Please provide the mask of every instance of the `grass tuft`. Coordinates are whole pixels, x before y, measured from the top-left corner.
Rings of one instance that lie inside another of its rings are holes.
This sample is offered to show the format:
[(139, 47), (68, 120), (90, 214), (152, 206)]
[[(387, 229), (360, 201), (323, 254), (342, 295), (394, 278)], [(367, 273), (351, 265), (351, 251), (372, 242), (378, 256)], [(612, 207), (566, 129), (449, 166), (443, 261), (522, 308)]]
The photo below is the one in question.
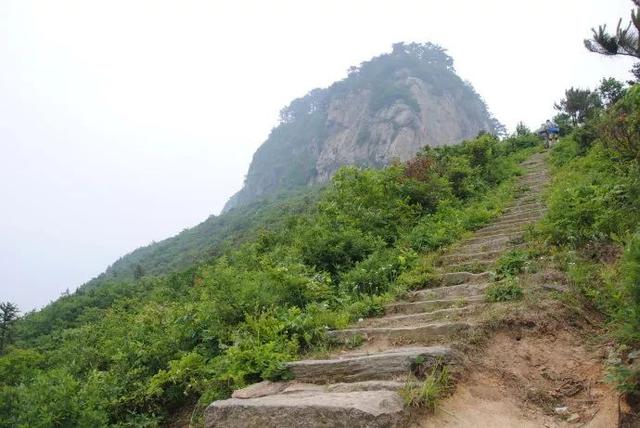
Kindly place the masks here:
[(451, 389), (452, 385), (452, 380), (447, 367), (436, 364), (430, 373), (422, 381), (412, 380), (408, 380), (399, 392), (405, 403), (408, 407), (419, 408), (425, 408), (431, 411), (435, 411), (438, 403)]

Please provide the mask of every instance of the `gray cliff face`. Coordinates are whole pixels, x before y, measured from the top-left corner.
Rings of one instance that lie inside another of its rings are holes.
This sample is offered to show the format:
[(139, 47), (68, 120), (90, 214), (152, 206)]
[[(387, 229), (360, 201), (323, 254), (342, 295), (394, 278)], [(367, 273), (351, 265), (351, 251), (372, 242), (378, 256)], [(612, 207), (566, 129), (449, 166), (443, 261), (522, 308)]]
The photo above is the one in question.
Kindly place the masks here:
[[(447, 56), (433, 58), (444, 51), (423, 53), (419, 59), (406, 49), (382, 56), (364, 64), (358, 72), (326, 89), (312, 91), (306, 97), (296, 100), (281, 114), (284, 118), (255, 154), (243, 189), (231, 198), (225, 207), (226, 211), (296, 187), (327, 182), (342, 165), (381, 167), (395, 160), (405, 161), (413, 157), (422, 147), (455, 144), (477, 135), (479, 131), (495, 132), (497, 123), (488, 112), (484, 103), (471, 87), (455, 74)], [(370, 68), (385, 66), (384, 73), (380, 72), (372, 77), (368, 75)]]
[(328, 127), (335, 130), (324, 142), (318, 156), (315, 167), (317, 175), (313, 182), (322, 183), (328, 181), (335, 171), (344, 165), (383, 166), (395, 159), (405, 161), (413, 157), (423, 146), (438, 146), (458, 143), (474, 136), (481, 130), (492, 130), (493, 126), (489, 119), (471, 118), (460, 106), (460, 94), (450, 94), (436, 95), (425, 82), (415, 77), (408, 76), (399, 78), (398, 83), (407, 86), (421, 110), (417, 112), (400, 99), (391, 105), (376, 112), (369, 111), (371, 93), (365, 90), (342, 99), (333, 100), (329, 106), (327, 119)]

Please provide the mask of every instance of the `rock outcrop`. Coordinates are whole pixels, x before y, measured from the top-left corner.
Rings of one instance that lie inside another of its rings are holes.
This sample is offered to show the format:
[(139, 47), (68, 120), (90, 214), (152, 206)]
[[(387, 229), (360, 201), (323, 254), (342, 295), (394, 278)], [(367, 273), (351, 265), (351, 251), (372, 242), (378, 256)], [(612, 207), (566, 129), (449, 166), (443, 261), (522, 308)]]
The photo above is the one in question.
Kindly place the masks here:
[(268, 197), (279, 192), (302, 186), (327, 182), (340, 166), (349, 165), (381, 167), (395, 160), (405, 161), (413, 157), (422, 147), (454, 144), (474, 136), (480, 131), (495, 132), (499, 124), (491, 116), (482, 100), (469, 84), (460, 79), (455, 73), (452, 59), (439, 47), (429, 44), (396, 44), (392, 53), (377, 57), (352, 70), (347, 78), (325, 89), (315, 89), (302, 98), (295, 100), (281, 112), (281, 122), (254, 155), (243, 189), (231, 198), (225, 207), (225, 211)]

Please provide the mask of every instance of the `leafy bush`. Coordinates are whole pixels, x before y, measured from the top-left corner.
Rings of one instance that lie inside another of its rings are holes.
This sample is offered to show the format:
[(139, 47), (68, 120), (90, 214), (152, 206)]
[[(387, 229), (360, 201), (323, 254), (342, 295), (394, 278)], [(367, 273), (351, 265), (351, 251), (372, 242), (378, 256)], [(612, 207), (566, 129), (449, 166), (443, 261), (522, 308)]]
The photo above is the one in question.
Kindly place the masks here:
[(629, 160), (640, 164), (640, 85), (634, 85), (623, 98), (612, 106), (603, 118), (601, 128), (601, 134), (602, 140), (606, 147), (616, 153), (624, 160)]
[(553, 148), (550, 154), (550, 161), (552, 165), (558, 168), (563, 166), (572, 161), (580, 155), (580, 150), (578, 145), (573, 138), (566, 138), (560, 140)]
[(623, 236), (635, 228), (640, 218), (640, 177), (632, 175), (625, 165), (618, 164), (611, 159), (610, 153), (597, 144), (586, 156), (576, 158), (566, 163), (553, 179), (553, 185), (548, 197), (549, 211), (541, 226), (554, 243), (580, 246), (592, 240), (610, 240), (614, 236)]
[(485, 290), (485, 294), (490, 302), (506, 302), (520, 299), (523, 295), (523, 291), (521, 287), (518, 283), (517, 278), (513, 277), (510, 277), (502, 281), (492, 284)]
[(434, 412), (439, 401), (450, 391), (452, 380), (446, 366), (436, 365), (428, 375), (420, 382), (412, 380), (406, 382), (402, 389), (400, 389), (399, 393), (407, 406), (417, 408), (425, 408)]
[(529, 256), (525, 251), (519, 250), (511, 250), (502, 255), (496, 262), (496, 275), (498, 279), (517, 276), (519, 274), (525, 272), (526, 269), (529, 263)]
[(359, 263), (351, 270), (346, 272), (340, 279), (341, 288), (348, 294), (378, 295), (388, 292), (390, 286), (403, 271), (408, 268), (415, 258), (415, 253), (409, 251), (385, 250), (374, 253), (365, 260)]
[(382, 240), (370, 234), (366, 234), (354, 228), (336, 226), (331, 228), (326, 225), (316, 224), (303, 232), (301, 246), (301, 250), (304, 262), (308, 265), (312, 266), (321, 271), (325, 271), (335, 275), (339, 272), (351, 268), (358, 262), (363, 260), (376, 250), (384, 246)]
[(540, 138), (534, 134), (526, 133), (526, 134), (513, 137), (507, 140), (508, 145), (507, 149), (510, 153), (519, 151), (519, 150), (532, 148), (536, 147), (540, 145)]
[(621, 269), (622, 277), (622, 296), (619, 297), (620, 307), (615, 314), (614, 321), (617, 325), (617, 336), (625, 343), (636, 345), (640, 344), (640, 232), (636, 232), (630, 239), (627, 245), (623, 256)]

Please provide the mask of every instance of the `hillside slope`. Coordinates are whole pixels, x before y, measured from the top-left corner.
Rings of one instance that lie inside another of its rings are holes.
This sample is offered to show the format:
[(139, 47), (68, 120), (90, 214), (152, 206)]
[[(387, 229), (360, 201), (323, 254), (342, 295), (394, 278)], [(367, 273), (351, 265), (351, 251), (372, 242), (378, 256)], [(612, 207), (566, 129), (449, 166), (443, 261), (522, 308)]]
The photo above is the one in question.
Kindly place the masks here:
[(394, 159), (405, 161), (411, 158), (424, 146), (440, 146), (458, 143), (474, 136), (480, 131), (494, 132), (501, 126), (490, 115), (485, 104), (471, 86), (456, 75), (452, 60), (441, 47), (431, 44), (409, 44), (397, 43), (390, 54), (384, 54), (349, 70), (349, 76), (325, 89), (314, 89), (303, 97), (295, 100), (280, 113), (280, 125), (273, 129), (268, 139), (255, 153), (242, 190), (232, 197), (225, 207), (224, 212), (284, 190), (316, 183), (324, 183), (343, 165), (379, 167), (389, 164)]
[(264, 232), (255, 233), (243, 243), (230, 245), (217, 258), (177, 274), (109, 284), (82, 290), (62, 298), (42, 310), (24, 317), (15, 325), (13, 345), (0, 358), (0, 426), (160, 426), (186, 407), (197, 427), (205, 405), (257, 380), (281, 378), (284, 362), (329, 345), (327, 328), (338, 329), (360, 318), (381, 312), (383, 303), (402, 290), (417, 287), (429, 274), (428, 254), (459, 239), (467, 231), (479, 228), (500, 213), (512, 193), (512, 179), (519, 171), (515, 164), (529, 154), (538, 139), (529, 136), (501, 141), (491, 135), (485, 135), (457, 146), (425, 150), (411, 161), (378, 170), (345, 167), (336, 174), (310, 207), (300, 214), (281, 213), (281, 223)]
[[(603, 382), (603, 369), (596, 352), (584, 345), (585, 339), (595, 331), (575, 323), (571, 328), (553, 318), (559, 314), (568, 318), (570, 314), (549, 294), (562, 287), (557, 283), (550, 284), (544, 276), (511, 270), (514, 276), (505, 281), (505, 261), (522, 255), (526, 230), (545, 216), (546, 208), (541, 196), (550, 176), (545, 153), (536, 153), (523, 163), (524, 174), (519, 178), (517, 195), (496, 220), (480, 229), (436, 259), (433, 276), (420, 289), (406, 293), (403, 299), (384, 306), (384, 316), (361, 320), (346, 329), (330, 331), (333, 341), (347, 346), (332, 349), (330, 355), (286, 363), (290, 374), (285, 380), (257, 383), (233, 392), (232, 398), (213, 402), (207, 409), (205, 427), (299, 427), (304, 419), (306, 428), (334, 425), (356, 427), (384, 427), (559, 426), (564, 415), (548, 411), (550, 406), (566, 408), (566, 419), (593, 428), (615, 426), (617, 421), (617, 394)], [(433, 384), (452, 391), (456, 379), (464, 379), (454, 395), (443, 403), (444, 411), (433, 414), (415, 407), (435, 407), (436, 394)], [(550, 391), (546, 402), (541, 404), (531, 399), (532, 391)], [(544, 328), (554, 322), (554, 338), (544, 334)], [(490, 338), (483, 347), (480, 337)]]

